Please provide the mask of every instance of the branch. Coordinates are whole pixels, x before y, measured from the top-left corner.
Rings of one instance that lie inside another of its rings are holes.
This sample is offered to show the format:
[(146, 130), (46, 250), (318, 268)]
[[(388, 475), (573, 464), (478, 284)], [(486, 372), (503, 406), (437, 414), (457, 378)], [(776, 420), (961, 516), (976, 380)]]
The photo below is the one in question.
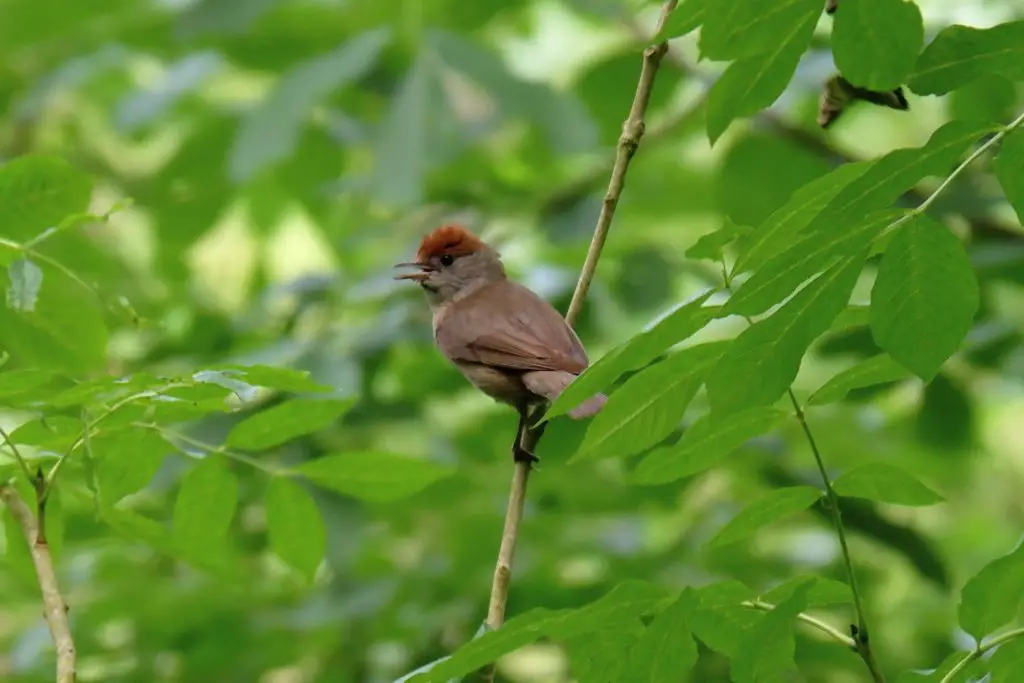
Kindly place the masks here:
[(1019, 637), (1024, 637), (1024, 628), (1019, 628), (1007, 632), (996, 637), (984, 645), (980, 645), (973, 650), (969, 652), (941, 679), (940, 683), (951, 683), (960, 672), (972, 662), (980, 658), (990, 651), (1005, 644), (1010, 641)]
[(828, 501), (828, 507), (832, 515), (853, 598), (854, 608), (857, 622), (851, 629), (855, 644), (855, 650), (864, 662), (876, 683), (885, 683), (885, 678), (875, 658), (869, 638), (869, 631), (842, 520), (838, 497), (833, 488), (821, 455), (807, 421), (806, 416), (791, 387), (787, 393), (812, 452), (823, 481)]
[[(0, 486), (0, 497), (6, 505), (16, 523), (20, 526), (28, 545), (42, 595), (44, 607), (44, 614), (57, 654), (57, 666), (56, 679), (57, 683), (74, 683), (76, 675), (76, 652), (67, 617), (67, 606), (60, 592), (48, 544), (40, 536), (39, 523), (15, 489), (6, 483)], [(45, 508), (40, 504), (40, 512), (44, 513)]]
[[(626, 174), (645, 131), (645, 118), (657, 71), (668, 48), (667, 41), (644, 50), (641, 72), (631, 107), (618, 142), (614, 165), (590, 246), (565, 318), (571, 327), (577, 318), (588, 293), (618, 203), (625, 185)], [(525, 499), (530, 467), (529, 462), (516, 462), (502, 537), (493, 580), (488, 612), (487, 625), (493, 629), (499, 628), (503, 623), (514, 555)], [(667, 0), (662, 8), (655, 32), (659, 32), (670, 14), (676, 8), (677, 0)], [(532, 453), (543, 431), (543, 426), (527, 431), (524, 446)], [(495, 672), (493, 662), (484, 675), (485, 680), (493, 681)]]
[[(797, 620), (813, 627), (827, 635), (838, 642), (856, 651), (857, 647), (857, 643), (854, 639), (828, 624), (812, 616), (802, 612), (796, 615)], [(741, 606), (750, 608), (761, 611), (769, 612), (775, 609), (776, 605), (756, 599), (742, 602)]]

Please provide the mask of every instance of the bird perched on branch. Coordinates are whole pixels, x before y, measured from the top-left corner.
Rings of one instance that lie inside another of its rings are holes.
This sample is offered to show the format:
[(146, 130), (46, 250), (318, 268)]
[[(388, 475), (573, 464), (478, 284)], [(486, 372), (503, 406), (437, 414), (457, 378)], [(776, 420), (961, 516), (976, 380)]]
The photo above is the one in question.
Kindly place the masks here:
[[(396, 279), (416, 281), (425, 292), (432, 311), (434, 340), (441, 352), (477, 388), (496, 400), (513, 406), (519, 414), (519, 427), (512, 449), (515, 461), (537, 462), (537, 457), (524, 446), (524, 435), (547, 401), (554, 400), (588, 365), (587, 356), (575, 332), (550, 304), (527, 288), (508, 279), (499, 253), (461, 226), (448, 225), (438, 228), (422, 239), (415, 261), (395, 265), (416, 268), (415, 272), (398, 275)], [(575, 419), (590, 417), (603, 407), (607, 399), (598, 393), (570, 411), (569, 416)]]

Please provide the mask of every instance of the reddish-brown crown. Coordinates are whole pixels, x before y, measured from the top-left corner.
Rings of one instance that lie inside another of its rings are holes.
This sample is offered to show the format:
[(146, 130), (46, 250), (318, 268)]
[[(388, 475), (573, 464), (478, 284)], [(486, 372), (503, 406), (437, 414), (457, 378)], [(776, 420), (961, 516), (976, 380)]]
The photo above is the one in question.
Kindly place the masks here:
[(458, 225), (445, 225), (436, 229), (424, 237), (416, 255), (417, 261), (424, 262), (431, 258), (448, 254), (454, 256), (460, 256), (473, 253), (484, 247), (484, 243), (470, 232)]

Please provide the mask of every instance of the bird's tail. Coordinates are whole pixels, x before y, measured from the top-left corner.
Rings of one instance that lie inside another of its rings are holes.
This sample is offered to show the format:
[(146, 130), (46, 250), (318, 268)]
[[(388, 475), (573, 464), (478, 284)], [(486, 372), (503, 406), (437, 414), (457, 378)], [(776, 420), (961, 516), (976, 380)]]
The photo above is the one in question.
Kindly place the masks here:
[[(528, 390), (551, 401), (557, 398), (575, 378), (573, 374), (563, 371), (535, 371), (523, 374), (522, 379), (524, 384)], [(592, 416), (601, 410), (607, 401), (607, 397), (602, 394), (596, 394), (568, 412), (569, 417), (579, 420)]]

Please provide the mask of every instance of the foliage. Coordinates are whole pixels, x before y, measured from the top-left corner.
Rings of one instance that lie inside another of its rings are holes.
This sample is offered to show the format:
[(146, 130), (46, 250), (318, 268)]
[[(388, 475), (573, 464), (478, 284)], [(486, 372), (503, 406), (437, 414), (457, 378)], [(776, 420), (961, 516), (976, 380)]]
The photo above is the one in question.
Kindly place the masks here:
[[(1024, 356), (1024, 20), (1016, 3), (969, 3), (953, 17), (928, 0), (840, 0), (830, 17), (819, 0), (788, 0), (767, 12), (759, 0), (683, 0), (656, 30), (657, 3), (613, 0), (370, 3), (110, 0), (56, 5), (10, 0), (3, 5), (0, 142), (0, 263), (7, 277), (0, 317), (0, 492), (30, 504), (47, 543), (26, 544), (19, 517), (5, 504), (0, 671), (9, 682), (53, 680), (55, 653), (39, 601), (49, 605), (39, 548), (52, 554), (76, 646), (78, 681), (458, 681), (497, 660), (499, 676), (512, 681), (918, 681), (1015, 680), (1023, 659), (1024, 546), (1020, 546), (1021, 360)], [(515, 414), (477, 394), (431, 348), (428, 312), (414, 286), (390, 281), (390, 264), (408, 259), (422, 233), (444, 220), (462, 220), (501, 248), (509, 272), (564, 309), (590, 240), (645, 49), (668, 39), (635, 158), (607, 242), (578, 329), (593, 363), (550, 408), (522, 525), (504, 626), (482, 627), (508, 486)], [(565, 418), (567, 410), (599, 390), (610, 395), (605, 410), (583, 424)], [(829, 87), (837, 72), (858, 94), (839, 103)], [(814, 124), (821, 109), (838, 106), (826, 132)], [(910, 110), (884, 104), (898, 90)]]

